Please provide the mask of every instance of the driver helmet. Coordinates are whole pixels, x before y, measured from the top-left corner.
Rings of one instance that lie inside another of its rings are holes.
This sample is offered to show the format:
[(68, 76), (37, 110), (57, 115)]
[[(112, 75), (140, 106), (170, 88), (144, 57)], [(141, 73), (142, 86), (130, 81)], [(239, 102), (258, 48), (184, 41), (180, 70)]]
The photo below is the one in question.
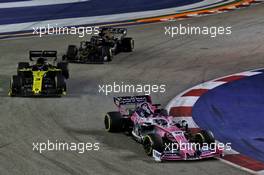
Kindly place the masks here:
[(43, 69), (43, 68), (45, 65), (45, 58), (41, 57), (39, 58), (38, 59), (36, 63), (36, 65), (39, 70)]
[(179, 123), (182, 128), (187, 126), (188, 124), (186, 120), (181, 120)]
[(167, 126), (168, 122), (166, 120), (162, 119), (156, 119), (155, 121), (158, 125), (163, 126)]

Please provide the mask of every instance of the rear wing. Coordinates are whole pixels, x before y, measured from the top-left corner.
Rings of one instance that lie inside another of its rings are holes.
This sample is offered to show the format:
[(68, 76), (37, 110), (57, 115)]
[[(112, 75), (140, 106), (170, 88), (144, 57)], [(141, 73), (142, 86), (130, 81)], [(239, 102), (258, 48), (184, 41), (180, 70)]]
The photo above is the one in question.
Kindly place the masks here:
[(52, 60), (55, 61), (57, 60), (57, 51), (48, 51), (44, 50), (46, 51), (30, 51), (29, 53), (29, 57), (30, 61), (35, 61), (37, 59), (42, 57), (43, 58), (48, 59), (46, 60), (50, 59), (54, 59)]
[(143, 96), (130, 96), (118, 97), (114, 97), (114, 103), (119, 107), (123, 105), (127, 105), (136, 104), (134, 105), (142, 103), (147, 102), (152, 104), (152, 100), (150, 96), (146, 95), (141, 95)]
[(99, 29), (100, 31), (100, 33), (106, 31), (108, 31), (112, 33), (113, 34), (121, 34), (126, 35), (127, 33), (127, 29), (125, 28), (115, 28), (107, 27), (103, 27)]

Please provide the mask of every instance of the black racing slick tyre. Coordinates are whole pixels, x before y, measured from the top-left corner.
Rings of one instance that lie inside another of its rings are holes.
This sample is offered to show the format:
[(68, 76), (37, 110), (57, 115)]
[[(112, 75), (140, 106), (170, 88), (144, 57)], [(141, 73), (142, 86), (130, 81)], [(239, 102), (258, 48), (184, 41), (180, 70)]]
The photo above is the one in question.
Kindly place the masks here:
[(162, 152), (163, 150), (163, 142), (161, 137), (157, 134), (154, 134), (153, 133), (146, 135), (143, 139), (143, 147), (145, 151), (148, 156), (152, 156), (153, 154), (153, 150), (155, 150), (159, 152)]
[(195, 134), (194, 139), (196, 143), (198, 143), (203, 144), (201, 143), (206, 143), (210, 144), (215, 142), (215, 139), (211, 131), (201, 130), (199, 133)]
[(70, 59), (75, 59), (78, 53), (78, 49), (76, 45), (69, 45), (67, 50), (66, 57), (66, 58), (72, 60)]
[(118, 54), (118, 50), (119, 48), (118, 43), (115, 43), (111, 49), (113, 55), (117, 55)]
[(123, 51), (126, 52), (132, 52), (134, 48), (134, 40), (131, 38), (123, 38), (122, 41)]
[(104, 120), (105, 130), (109, 132), (121, 132), (123, 127), (123, 123), (122, 114), (121, 116), (120, 112), (108, 112), (105, 116)]
[(59, 73), (56, 77), (56, 87), (59, 95), (63, 95), (61, 94), (66, 93), (66, 89), (67, 91), (66, 86), (65, 77), (61, 74)]
[(9, 95), (11, 96), (15, 96), (19, 94), (21, 90), (22, 84), (22, 79), (20, 75), (15, 75), (11, 77), (10, 84), (10, 90), (9, 94), (10, 93)]
[(66, 79), (70, 78), (69, 77), (69, 73), (68, 64), (67, 62), (61, 62), (57, 63), (57, 68), (60, 69), (61, 69), (62, 73), (62, 74), (65, 78)]
[(109, 48), (107, 54), (107, 60), (108, 62), (112, 61), (113, 57), (113, 53), (111, 48)]
[(215, 141), (215, 140), (214, 136), (212, 132), (207, 130), (202, 130), (201, 132), (203, 135), (205, 139), (205, 142), (209, 144), (212, 143), (216, 142)]
[(102, 57), (105, 62), (109, 62), (112, 61), (113, 57), (113, 53), (111, 48), (109, 47), (102, 47), (101, 52)]
[(28, 62), (19, 62), (18, 65), (18, 69), (28, 68), (30, 65)]
[(17, 74), (19, 75), (20, 74), (20, 70), (26, 68), (27, 68), (31, 65), (27, 62), (19, 62), (17, 66)]

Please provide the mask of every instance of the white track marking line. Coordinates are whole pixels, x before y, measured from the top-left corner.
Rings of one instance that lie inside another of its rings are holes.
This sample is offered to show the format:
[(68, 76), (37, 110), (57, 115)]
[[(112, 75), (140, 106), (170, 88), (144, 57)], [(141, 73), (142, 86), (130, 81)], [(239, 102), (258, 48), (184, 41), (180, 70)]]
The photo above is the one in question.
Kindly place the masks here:
[(207, 90), (213, 89), (217, 87), (226, 83), (227, 82), (219, 81), (207, 81), (209, 82), (205, 82), (193, 87), (191, 90), (196, 89), (209, 89)]
[(257, 174), (260, 175), (264, 175), (264, 170), (260, 171), (258, 171)]
[(235, 74), (233, 75), (237, 75), (248, 76), (252, 76), (257, 75), (263, 73), (261, 72), (253, 72), (247, 71), (249, 72), (244, 72)]
[(56, 5), (61, 4), (74, 3), (90, 1), (91, 0), (31, 0), (33, 1), (28, 1), (14, 2), (0, 3), (0, 9), (9, 8), (28, 7), (40, 6), (51, 5)]
[[(182, 95), (192, 90), (197, 89), (206, 89), (210, 90), (222, 85), (228, 82), (220, 81), (215, 81), (217, 80), (228, 77), (238, 75), (246, 76), (250, 76), (257, 75), (262, 73), (264, 72), (257, 72), (257, 70), (260, 70), (262, 69), (256, 69), (256, 70), (248, 71), (243, 72), (229, 75), (217, 78), (210, 81), (205, 82), (197, 85), (181, 93), (171, 100), (166, 107), (167, 111), (168, 111), (173, 107), (179, 107), (174, 105), (179, 103), (175, 102), (178, 101), (179, 98), (183, 98)], [(194, 102), (193, 106), (195, 104)], [(195, 101), (196, 102), (198, 99)], [(200, 98), (199, 96), (198, 98)]]
[(178, 100), (173, 101), (171, 105), (173, 107), (192, 107), (200, 97), (188, 96), (184, 97), (180, 97), (176, 99)]
[[(230, 150), (224, 150), (224, 155), (229, 155), (238, 154), (240, 153), (232, 149)], [(231, 146), (232, 148), (232, 145)]]

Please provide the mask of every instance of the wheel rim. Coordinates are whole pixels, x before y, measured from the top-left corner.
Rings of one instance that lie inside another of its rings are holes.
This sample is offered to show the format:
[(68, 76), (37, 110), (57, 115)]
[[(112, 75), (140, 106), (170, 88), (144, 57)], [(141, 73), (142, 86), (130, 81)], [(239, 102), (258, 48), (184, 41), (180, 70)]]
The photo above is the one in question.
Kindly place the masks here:
[(199, 133), (197, 134), (196, 134), (195, 138), (195, 142), (201, 144), (205, 142), (205, 140), (204, 136), (200, 133)]
[(150, 155), (152, 152), (152, 142), (149, 137), (150, 136), (146, 136), (145, 140), (144, 141), (144, 149), (147, 155)]

